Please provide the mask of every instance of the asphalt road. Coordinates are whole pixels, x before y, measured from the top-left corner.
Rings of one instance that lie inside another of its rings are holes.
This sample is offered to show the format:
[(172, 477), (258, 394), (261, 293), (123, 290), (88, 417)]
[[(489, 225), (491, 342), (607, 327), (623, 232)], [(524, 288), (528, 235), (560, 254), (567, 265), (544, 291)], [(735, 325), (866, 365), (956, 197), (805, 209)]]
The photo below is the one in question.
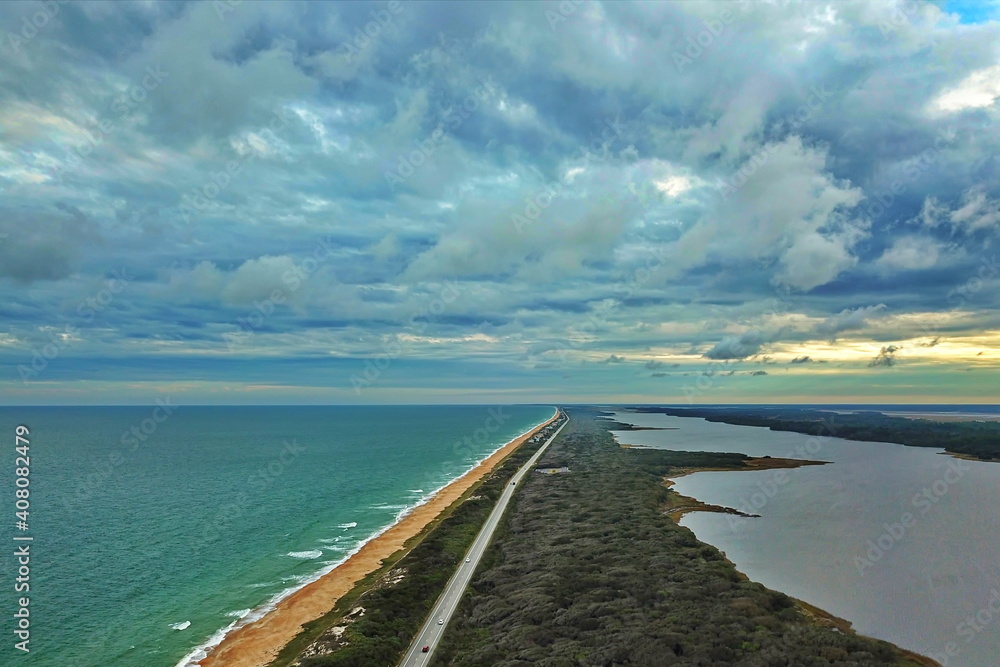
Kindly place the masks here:
[[(565, 421), (525, 464), (520, 468), (506, 485), (502, 494), (466, 556), (470, 562), (462, 561), (458, 569), (449, 581), (425, 623), (416, 636), (401, 663), (401, 667), (411, 667), (419, 665), (427, 665), (466, 589), (482, 556), (485, 551), (516, 488), (516, 484), (528, 473), (553, 440), (565, 425)], [(420, 652), (425, 645), (430, 647), (427, 653)]]

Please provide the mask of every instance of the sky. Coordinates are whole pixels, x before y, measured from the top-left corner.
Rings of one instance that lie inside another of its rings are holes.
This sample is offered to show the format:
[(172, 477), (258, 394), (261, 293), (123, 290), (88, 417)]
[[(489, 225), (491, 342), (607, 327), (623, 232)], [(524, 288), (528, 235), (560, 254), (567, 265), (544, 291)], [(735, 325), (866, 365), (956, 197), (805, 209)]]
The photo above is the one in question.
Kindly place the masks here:
[(0, 404), (266, 404), (603, 402), (726, 403), (995, 403), (1000, 345), (997, 244), (1000, 235), (1000, 5), (996, 2), (760, 2), (274, 3), (219, 0), (212, 2), (4, 2), (0, 12)]

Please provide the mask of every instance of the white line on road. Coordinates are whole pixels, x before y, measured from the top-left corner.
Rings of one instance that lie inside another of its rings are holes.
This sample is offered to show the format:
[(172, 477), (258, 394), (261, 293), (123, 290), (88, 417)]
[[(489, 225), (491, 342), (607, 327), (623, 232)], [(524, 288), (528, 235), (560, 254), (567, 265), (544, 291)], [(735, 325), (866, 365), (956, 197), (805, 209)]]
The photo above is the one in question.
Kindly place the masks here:
[[(496, 504), (456, 572), (449, 581), (425, 623), (416, 636), (399, 667), (411, 667), (428, 664), (470, 581), (480, 560), (494, 533), (519, 481), (534, 465), (550, 444), (568, 422), (568, 416), (563, 423), (516, 473), (505, 487)], [(421, 651), (425, 646), (429, 647), (427, 652)], [(565, 413), (560, 411), (561, 416), (565, 417)]]

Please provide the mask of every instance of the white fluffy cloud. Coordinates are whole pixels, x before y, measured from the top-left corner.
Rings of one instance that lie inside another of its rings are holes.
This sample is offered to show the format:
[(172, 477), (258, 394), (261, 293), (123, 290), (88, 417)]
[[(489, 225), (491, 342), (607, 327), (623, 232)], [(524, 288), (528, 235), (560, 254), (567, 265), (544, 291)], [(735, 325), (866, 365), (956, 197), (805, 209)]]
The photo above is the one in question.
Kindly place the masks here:
[(987, 229), (996, 229), (1000, 224), (1000, 200), (990, 197), (984, 185), (977, 185), (962, 192), (957, 208), (951, 209), (932, 196), (925, 199), (919, 218), (921, 223), (930, 228), (946, 225), (956, 232), (971, 233)]
[(809, 290), (829, 282), (856, 262), (850, 248), (866, 234), (863, 225), (851, 219), (848, 213), (862, 198), (860, 189), (833, 177), (826, 169), (827, 152), (822, 148), (807, 146), (800, 137), (793, 135), (780, 142), (765, 144), (747, 160), (721, 190), (722, 201), (710, 204), (695, 227), (685, 233), (678, 243), (677, 261), (687, 267), (696, 266), (714, 257), (722, 261), (742, 261), (777, 260), (781, 269), (774, 277), (775, 282), (800, 290)]
[(933, 239), (921, 236), (908, 236), (897, 239), (875, 263), (879, 268), (886, 271), (907, 271), (931, 268), (937, 264), (941, 255), (941, 245)]
[(953, 113), (969, 109), (992, 107), (1000, 96), (1000, 65), (975, 71), (956, 86), (941, 93), (932, 103), (932, 110), (942, 113)]

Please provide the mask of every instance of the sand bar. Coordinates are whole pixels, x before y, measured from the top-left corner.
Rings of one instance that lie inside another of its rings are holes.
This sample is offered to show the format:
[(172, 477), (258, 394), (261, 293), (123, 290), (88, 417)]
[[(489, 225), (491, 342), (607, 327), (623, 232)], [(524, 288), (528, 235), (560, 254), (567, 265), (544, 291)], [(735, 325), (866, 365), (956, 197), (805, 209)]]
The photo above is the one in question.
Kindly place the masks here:
[(386, 531), (366, 544), (345, 562), (321, 578), (309, 584), (278, 603), (275, 609), (256, 621), (234, 630), (199, 663), (203, 667), (262, 667), (274, 659), (282, 648), (299, 634), (304, 623), (317, 619), (332, 609), (338, 599), (350, 591), (359, 580), (379, 569), (383, 560), (402, 548), (407, 540), (417, 535), (440, 514), (536, 432), (555, 420), (557, 413), (552, 418), (500, 448), (475, 468), (442, 489), (424, 504), (418, 506)]

